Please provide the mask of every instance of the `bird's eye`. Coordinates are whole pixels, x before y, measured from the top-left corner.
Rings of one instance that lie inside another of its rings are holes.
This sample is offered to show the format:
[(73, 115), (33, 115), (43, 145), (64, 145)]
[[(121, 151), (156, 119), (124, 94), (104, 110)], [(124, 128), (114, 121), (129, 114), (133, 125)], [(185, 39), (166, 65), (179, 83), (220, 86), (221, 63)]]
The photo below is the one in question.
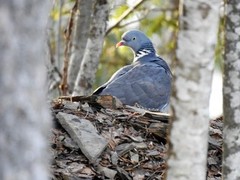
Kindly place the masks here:
[(133, 37), (132, 40), (135, 40), (137, 38)]

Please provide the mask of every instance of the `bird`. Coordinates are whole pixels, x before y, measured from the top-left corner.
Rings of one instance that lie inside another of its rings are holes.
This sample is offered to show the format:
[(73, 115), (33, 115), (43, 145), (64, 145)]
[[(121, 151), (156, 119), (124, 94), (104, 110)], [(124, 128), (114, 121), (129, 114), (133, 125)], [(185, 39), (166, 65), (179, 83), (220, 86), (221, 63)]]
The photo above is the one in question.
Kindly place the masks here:
[(157, 55), (152, 42), (143, 32), (139, 30), (134, 29), (126, 32), (121, 36), (121, 41), (116, 44), (116, 48), (122, 46), (126, 46), (132, 49), (134, 56), (133, 62), (129, 65), (124, 66), (114, 73), (110, 79), (105, 83), (96, 89), (93, 93), (93, 95), (111, 95), (117, 97), (123, 104), (133, 106), (137, 106), (144, 109), (153, 111), (164, 112), (168, 112), (169, 108), (169, 102), (171, 91), (171, 86), (172, 74), (170, 69), (166, 61), (162, 59), (159, 55)]

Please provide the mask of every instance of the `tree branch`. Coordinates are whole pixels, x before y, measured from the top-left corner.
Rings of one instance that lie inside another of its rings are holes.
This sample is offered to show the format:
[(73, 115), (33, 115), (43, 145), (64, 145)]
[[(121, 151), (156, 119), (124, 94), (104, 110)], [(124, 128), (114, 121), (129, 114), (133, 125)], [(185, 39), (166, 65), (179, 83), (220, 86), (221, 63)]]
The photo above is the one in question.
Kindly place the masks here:
[(57, 39), (57, 45), (56, 49), (57, 48), (56, 50), (57, 54), (56, 52), (57, 57), (57, 61), (56, 66), (58, 66), (59, 69), (60, 67), (60, 53), (61, 49), (60, 51), (61, 47), (61, 30), (62, 18), (62, 14), (63, 0), (60, 0), (59, 3), (59, 19), (58, 24)]
[(72, 32), (74, 21), (74, 17), (77, 10), (78, 1), (77, 0), (72, 9), (72, 10), (69, 21), (68, 26), (64, 33), (65, 34), (66, 44), (64, 52), (64, 57), (65, 55), (63, 70), (62, 81), (60, 87), (61, 93), (62, 95), (66, 95), (68, 90), (68, 86), (67, 79), (68, 72), (69, 56), (69, 52), (71, 45), (71, 38)]
[(108, 28), (105, 35), (106, 35), (115, 28), (118, 27), (121, 22), (127, 17), (137, 8), (145, 1), (143, 0), (139, 0), (135, 5), (131, 7), (122, 14), (119, 18), (112, 26)]
[(145, 14), (141, 17), (140, 17), (136, 20), (131, 21), (124, 23), (126, 24), (118, 25), (119, 28), (122, 28), (131, 24), (139, 22), (146, 18), (146, 16), (147, 16), (149, 12), (148, 12)]

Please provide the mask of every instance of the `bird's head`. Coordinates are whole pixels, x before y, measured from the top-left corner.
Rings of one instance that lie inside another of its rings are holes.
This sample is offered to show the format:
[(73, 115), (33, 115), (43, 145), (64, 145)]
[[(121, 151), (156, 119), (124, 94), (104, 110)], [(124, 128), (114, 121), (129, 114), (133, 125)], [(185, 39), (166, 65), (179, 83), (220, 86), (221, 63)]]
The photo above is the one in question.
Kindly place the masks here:
[(122, 40), (116, 44), (116, 47), (122, 46), (126, 46), (130, 47), (136, 54), (139, 50), (145, 49), (149, 49), (154, 51), (154, 49), (152, 43), (148, 37), (142, 32), (138, 30), (132, 30), (125, 32), (122, 36)]

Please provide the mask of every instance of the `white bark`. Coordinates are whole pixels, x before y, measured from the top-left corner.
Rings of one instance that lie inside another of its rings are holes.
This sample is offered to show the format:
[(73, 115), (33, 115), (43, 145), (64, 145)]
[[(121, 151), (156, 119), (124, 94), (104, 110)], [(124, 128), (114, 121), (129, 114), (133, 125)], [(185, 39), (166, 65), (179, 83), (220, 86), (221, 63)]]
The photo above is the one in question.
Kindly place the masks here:
[(169, 169), (167, 173), (167, 179), (171, 180), (175, 179), (180, 180), (202, 180), (206, 178), (206, 168), (208, 136), (208, 130), (209, 120), (208, 109), (214, 58), (214, 47), (217, 41), (220, 1), (218, 0), (185, 0), (183, 4), (183, 13), (180, 17), (180, 29), (178, 39), (177, 59), (178, 57), (175, 73), (173, 95), (171, 102), (173, 108), (174, 116), (170, 136), (170, 145), (168, 165)]
[(1, 99), (0, 104), (0, 180), (45, 180), (49, 179), (48, 168), (49, 159), (47, 149), (47, 139), (46, 134), (48, 133), (50, 122), (50, 118), (45, 99), (46, 95), (46, 91), (44, 91), (46, 74), (44, 64), (45, 55), (44, 48), (44, 32), (50, 7), (49, 1), (45, 0), (41, 1), (35, 0), (11, 0), (7, 1), (1, 1), (0, 12), (0, 32), (1, 36), (0, 41), (0, 95)]
[(229, 0), (226, 5), (226, 9), (225, 40), (225, 50), (224, 73), (224, 85), (223, 89), (224, 99), (224, 136), (223, 167), (223, 178), (226, 180), (236, 180), (240, 179), (240, 168), (239, 164), (240, 160), (240, 137), (239, 139), (240, 131), (240, 13), (240, 0)]
[(74, 36), (72, 42), (72, 50), (69, 64), (68, 77), (68, 90), (70, 94), (72, 93), (77, 76), (77, 75), (80, 70), (81, 62), (83, 57), (89, 34), (89, 31), (91, 19), (93, 4), (94, 0), (80, 0), (79, 3), (78, 7), (79, 13), (77, 17), (77, 19), (74, 31)]
[(106, 30), (106, 23), (108, 15), (109, 8), (108, 5), (107, 0), (96, 0), (95, 3), (94, 8), (93, 19), (91, 23), (90, 32), (85, 51), (80, 70), (78, 74), (77, 79), (75, 83), (73, 95), (89, 95), (92, 91), (92, 86), (94, 82), (99, 59), (102, 51), (103, 43)]

